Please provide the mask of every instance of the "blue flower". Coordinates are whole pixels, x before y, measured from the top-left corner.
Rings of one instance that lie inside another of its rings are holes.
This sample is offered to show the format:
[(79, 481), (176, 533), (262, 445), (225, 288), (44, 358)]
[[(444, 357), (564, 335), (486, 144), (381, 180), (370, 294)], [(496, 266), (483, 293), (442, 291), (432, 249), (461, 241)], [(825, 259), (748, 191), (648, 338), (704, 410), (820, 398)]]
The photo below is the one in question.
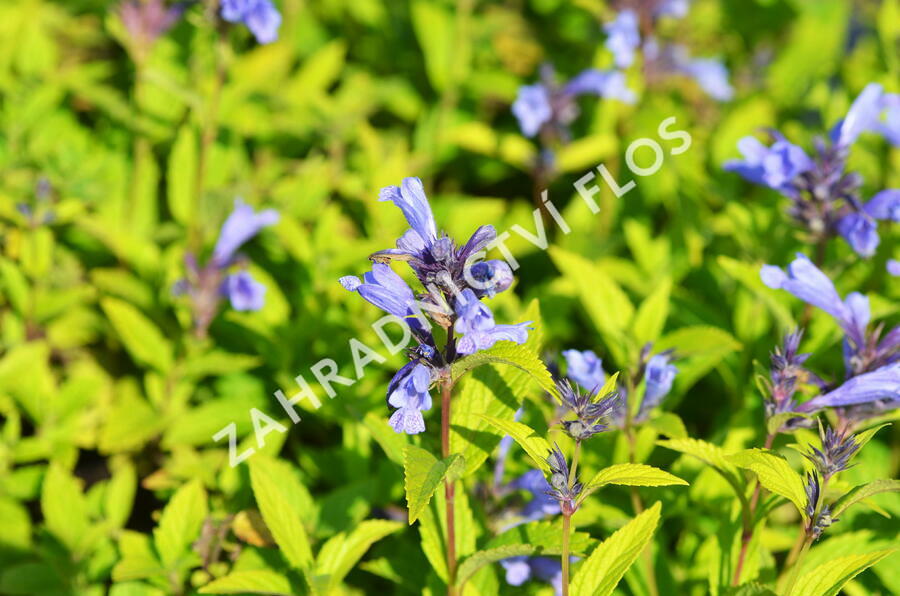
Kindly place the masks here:
[(530, 321), (513, 325), (499, 325), (495, 323), (492, 312), (487, 306), (480, 302), (473, 291), (467, 287), (456, 300), (455, 311), (457, 318), (453, 329), (463, 336), (457, 341), (456, 349), (459, 354), (466, 355), (491, 348), (497, 341), (505, 340), (521, 344), (527, 340)]
[(796, 259), (790, 264), (786, 273), (780, 268), (764, 264), (760, 273), (763, 283), (772, 289), (783, 289), (804, 301), (821, 309), (835, 318), (850, 340), (860, 349), (865, 346), (866, 328), (870, 318), (868, 298), (856, 292), (849, 294), (845, 300), (841, 299), (830, 279), (803, 254), (798, 254)]
[(587, 69), (578, 74), (563, 87), (563, 92), (572, 96), (590, 94), (631, 104), (635, 102), (637, 98), (634, 92), (627, 88), (625, 75), (621, 71), (609, 70)]
[(226, 21), (234, 23), (243, 23), (254, 35), (258, 43), (267, 44), (276, 41), (278, 37), (278, 32), (282, 19), (281, 15), (270, 0), (221, 0), (221, 16)]
[(845, 118), (834, 127), (831, 134), (832, 141), (845, 147), (852, 145), (863, 132), (876, 132), (886, 137), (888, 141), (895, 145), (900, 145), (900, 95), (885, 93), (882, 86), (876, 83), (870, 83), (863, 90), (851, 106)]
[(492, 297), (496, 294), (504, 291), (510, 287), (513, 281), (513, 274), (511, 269), (505, 261), (495, 259), (493, 260), (483, 261), (473, 264), (469, 270), (471, 276), (474, 281), (478, 282), (474, 287), (476, 295), (480, 297), (484, 296)]
[(639, 416), (644, 415), (661, 402), (670, 391), (678, 370), (670, 361), (670, 353), (656, 354), (647, 362), (644, 375), (645, 381), (645, 391), (640, 410)]
[(520, 586), (530, 579), (535, 578), (550, 583), (553, 587), (557, 596), (562, 593), (562, 572), (561, 563), (558, 558), (518, 556), (499, 561), (506, 571), (505, 580), (510, 586)]
[(638, 27), (638, 17), (634, 11), (626, 9), (620, 12), (612, 22), (604, 25), (604, 30), (608, 36), (605, 43), (606, 47), (613, 53), (615, 63), (618, 68), (626, 68), (632, 64), (634, 60), (635, 51), (640, 44), (640, 35)]
[(255, 311), (261, 309), (264, 305), (264, 299), (266, 288), (264, 285), (258, 282), (246, 271), (239, 271), (241, 272), (227, 276), (223, 283), (223, 293), (228, 296), (232, 307), (238, 311)]
[(432, 400), (428, 390), (432, 382), (432, 369), (417, 360), (413, 360), (400, 369), (393, 378), (388, 389), (388, 403), (397, 409), (389, 419), (389, 424), (397, 433), (416, 434), (423, 432), (425, 427), (422, 411), (428, 411), (432, 406)]
[(561, 352), (567, 363), (567, 376), (589, 391), (600, 387), (606, 382), (606, 375), (602, 368), (602, 361), (592, 350), (579, 351), (571, 349)]
[(842, 217), (837, 223), (837, 230), (841, 235), (860, 256), (869, 257), (874, 254), (880, 241), (877, 229), (877, 220), (885, 220), (900, 222), (900, 190), (892, 189), (879, 192), (863, 206), (862, 210), (852, 212)]
[(888, 273), (894, 276), (900, 276), (900, 261), (892, 259), (889, 259), (886, 266)]
[(512, 111), (518, 120), (523, 134), (528, 137), (534, 137), (543, 125), (551, 120), (553, 112), (550, 102), (550, 95), (546, 87), (541, 83), (532, 85), (526, 85), (519, 88), (518, 95), (512, 106)]
[(364, 274), (362, 281), (357, 276), (345, 276), (340, 278), (341, 285), (349, 291), (355, 291), (365, 300), (388, 313), (401, 318), (406, 321), (419, 340), (428, 343), (434, 343), (426, 328), (426, 323), (416, 302), (416, 298), (412, 290), (403, 279), (392, 270), (388, 265), (380, 263), (373, 263), (371, 271)]
[(524, 522), (540, 520), (549, 515), (555, 515), (560, 513), (559, 503), (548, 494), (551, 488), (544, 475), (540, 470), (530, 470), (509, 484), (509, 488), (525, 490), (532, 494), (532, 498), (520, 512)]
[(275, 224), (279, 219), (279, 213), (271, 208), (257, 213), (248, 205), (237, 199), (234, 204), (234, 209), (225, 221), (220, 231), (219, 237), (213, 252), (213, 261), (218, 267), (223, 267), (230, 263), (239, 247), (255, 236), (264, 227)]
[(543, 70), (541, 83), (519, 87), (517, 98), (513, 104), (512, 110), (518, 121), (523, 134), (528, 137), (536, 136), (545, 125), (554, 125), (563, 131), (578, 116), (578, 108), (575, 102), (577, 96), (588, 94), (633, 104), (636, 99), (635, 94), (627, 88), (624, 75), (617, 71), (603, 71), (596, 69), (587, 69), (578, 74), (566, 84), (562, 86), (556, 85), (552, 68), (548, 65)]
[(744, 158), (743, 160), (729, 160), (724, 165), (724, 170), (736, 172), (751, 182), (777, 190), (789, 196), (795, 196), (797, 192), (793, 182), (801, 174), (814, 168), (814, 163), (801, 148), (789, 142), (778, 134), (776, 140), (771, 147), (767, 147), (754, 137), (750, 136), (742, 138), (737, 145)]
[(798, 411), (811, 412), (827, 407), (837, 407), (861, 405), (881, 401), (892, 407), (900, 406), (900, 362), (896, 361), (876, 370), (860, 374), (849, 379), (834, 390), (805, 402), (798, 407)]
[(728, 101), (733, 98), (734, 90), (730, 84), (728, 70), (722, 62), (713, 58), (697, 58), (688, 61), (682, 68), (685, 73), (697, 81), (700, 87), (711, 97), (719, 101)]

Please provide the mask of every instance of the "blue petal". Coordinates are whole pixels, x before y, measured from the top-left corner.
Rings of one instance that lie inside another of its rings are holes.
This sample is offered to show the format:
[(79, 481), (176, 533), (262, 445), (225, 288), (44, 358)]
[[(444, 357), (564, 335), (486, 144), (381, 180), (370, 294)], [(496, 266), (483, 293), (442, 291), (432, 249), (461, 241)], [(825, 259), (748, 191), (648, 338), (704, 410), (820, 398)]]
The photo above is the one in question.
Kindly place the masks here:
[(264, 298), (266, 290), (265, 286), (253, 279), (249, 273), (245, 271), (227, 276), (224, 282), (224, 292), (229, 298), (232, 308), (238, 311), (255, 311), (261, 309), (264, 305)]
[(850, 213), (838, 221), (837, 230), (858, 255), (868, 258), (874, 255), (880, 242), (876, 222), (869, 215), (862, 213)]
[(602, 367), (602, 361), (592, 350), (586, 350), (582, 352), (571, 349), (561, 352), (567, 363), (567, 376), (572, 379), (584, 388), (588, 390), (592, 390), (601, 386), (606, 382), (606, 375)]
[(850, 379), (833, 391), (804, 403), (797, 409), (807, 412), (815, 411), (825, 407), (847, 406), (861, 404), (885, 399), (900, 403), (900, 362), (896, 362), (873, 371), (861, 374)]
[(895, 222), (900, 222), (900, 190), (896, 189), (888, 189), (878, 193), (869, 200), (864, 207), (865, 212), (871, 217), (878, 220), (887, 220)]
[(613, 54), (616, 66), (620, 68), (626, 68), (632, 64), (634, 60), (635, 51), (640, 44), (640, 34), (638, 28), (638, 17), (634, 11), (627, 9), (620, 12), (613, 22), (604, 25), (604, 30), (607, 34), (605, 45)]
[(518, 95), (512, 106), (512, 111), (518, 120), (520, 128), (525, 136), (530, 137), (535, 136), (543, 125), (552, 119), (552, 111), (549, 94), (546, 88), (540, 84), (519, 87)]
[(389, 186), (382, 189), (379, 196), (379, 201), (391, 201), (401, 210), (412, 229), (416, 231), (424, 243), (430, 246), (437, 238), (436, 226), (430, 205), (424, 192), (424, 188), (420, 179), (415, 177), (407, 177), (402, 182), (400, 187), (394, 186)]
[(277, 223), (279, 216), (277, 212), (271, 209), (255, 213), (252, 208), (239, 199), (234, 202), (234, 209), (223, 224), (213, 254), (214, 262), (221, 267), (230, 262), (238, 248), (254, 236), (264, 227)]

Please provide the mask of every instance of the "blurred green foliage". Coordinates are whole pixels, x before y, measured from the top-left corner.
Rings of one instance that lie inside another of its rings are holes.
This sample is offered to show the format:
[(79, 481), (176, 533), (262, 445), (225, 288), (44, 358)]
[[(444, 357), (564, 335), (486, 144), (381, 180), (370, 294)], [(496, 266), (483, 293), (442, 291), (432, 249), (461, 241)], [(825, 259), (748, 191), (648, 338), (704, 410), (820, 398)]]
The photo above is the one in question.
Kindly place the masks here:
[[(0, 9), (0, 594), (189, 594), (225, 575), (245, 582), (218, 589), (332, 593), (441, 592), (441, 579), (420, 549), (420, 530), (386, 519), (404, 517), (402, 449), (408, 443), (434, 445), (433, 435), (410, 439), (386, 427), (385, 386), (404, 358), (393, 355), (356, 383), (291, 425), (272, 393), (296, 393), (294, 377), (327, 356), (352, 378), (351, 337), (376, 347), (375, 310), (339, 287), (339, 276), (364, 272), (367, 254), (392, 245), (406, 227), (396, 210), (376, 201), (378, 189), (414, 174), (424, 180), (441, 227), (461, 239), (483, 223), (533, 230), (531, 164), (539, 148), (520, 134), (509, 108), (520, 85), (533, 82), (540, 62), (551, 61), (564, 76), (611, 63), (600, 28), (613, 9), (600, 0), (410, 0), (283, 0), (280, 42), (258, 47), (243, 28), (216, 28), (198, 4), (142, 57), (128, 50), (128, 34), (108, 1), (8, 0)], [(628, 81), (642, 96), (635, 106), (584, 98), (573, 141), (556, 155), (560, 173), (548, 192), (574, 231), (552, 234), (552, 250), (541, 251), (514, 234), (508, 244), (521, 264), (515, 288), (493, 300), (498, 320), (519, 321), (534, 297), (540, 300), (541, 355), (551, 364), (565, 348), (595, 349), (611, 370), (627, 367), (645, 341), (680, 352), (680, 375), (664, 409), (677, 412), (688, 432), (732, 450), (759, 445), (765, 432), (755, 366), (801, 315), (796, 300), (764, 289), (757, 275), (761, 262), (784, 264), (805, 245), (786, 222), (781, 199), (720, 170), (741, 136), (774, 125), (805, 146), (843, 115), (856, 93), (873, 80), (900, 91), (900, 10), (897, 0), (696, 0), (687, 19), (666, 24), (666, 35), (729, 64), (736, 100), (717, 105), (686, 79), (648, 85), (633, 71)], [(662, 594), (724, 594), (729, 492), (722, 479), (695, 461), (654, 446), (658, 430), (648, 427), (639, 438), (642, 458), (691, 480), (690, 489), (655, 489), (664, 516), (652, 549)], [(172, 295), (188, 251), (206, 258), (235, 197), (280, 211), (282, 220), (245, 247), (253, 275), (267, 287), (265, 308), (252, 314), (223, 309), (203, 339), (192, 333), (190, 299)], [(694, 144), (619, 201), (604, 187), (599, 215), (590, 214), (572, 183), (601, 162), (624, 181), (623, 149), (672, 115)], [(871, 499), (890, 519), (866, 510), (848, 514), (806, 561), (811, 567), (840, 554), (874, 551), (897, 542), (900, 497), (891, 493)], [(831, 261), (843, 264), (838, 289), (868, 292), (876, 319), (900, 317), (900, 283), (886, 275), (884, 261), (898, 250), (895, 226), (872, 261), (860, 261), (841, 243), (829, 247)], [(851, 165), (865, 176), (865, 194), (900, 185), (900, 151), (866, 137), (854, 148)], [(610, 490), (585, 505), (575, 523), (596, 537), (609, 535), (631, 517), (627, 490)], [(826, 314), (815, 312), (804, 344), (814, 370), (840, 377), (840, 330)], [(898, 430), (888, 427), (847, 475), (850, 485), (898, 474)], [(793, 542), (797, 516), (785, 507), (762, 533), (752, 569), (765, 579)], [(467, 522), (462, 555), (491, 538), (480, 475), (469, 476), (457, 504)], [(900, 593), (900, 570), (889, 558), (847, 585), (847, 594)], [(584, 458), (590, 470), (624, 460), (622, 437), (600, 437)], [(229, 468), (227, 445), (211, 438), (233, 421), (244, 448), (258, 448), (248, 465)], [(248, 411), (257, 408), (290, 428), (257, 445)], [(507, 591), (499, 565), (482, 566), (469, 584), (471, 593)], [(552, 407), (535, 384), (527, 390), (534, 426), (551, 417)], [(647, 594), (645, 573), (636, 567), (626, 574), (621, 593)], [(520, 451), (507, 464), (512, 475), (530, 467)], [(528, 584), (515, 593), (548, 592), (547, 585)], [(311, 589), (295, 569), (312, 574)]]

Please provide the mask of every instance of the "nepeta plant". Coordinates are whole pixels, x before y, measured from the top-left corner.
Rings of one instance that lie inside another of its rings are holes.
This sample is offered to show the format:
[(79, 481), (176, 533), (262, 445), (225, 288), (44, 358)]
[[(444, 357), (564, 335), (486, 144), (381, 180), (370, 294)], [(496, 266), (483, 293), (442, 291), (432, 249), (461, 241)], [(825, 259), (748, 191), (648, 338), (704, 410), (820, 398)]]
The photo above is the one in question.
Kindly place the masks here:
[[(527, 339), (529, 322), (514, 325), (496, 324), (492, 311), (480, 300), (507, 289), (513, 280), (511, 270), (504, 261), (481, 259), (487, 246), (498, 236), (492, 225), (478, 227), (466, 244), (459, 246), (447, 235), (439, 232), (421, 181), (417, 178), (405, 178), (400, 186), (390, 186), (381, 190), (379, 200), (393, 202), (402, 212), (411, 227), (397, 241), (396, 248), (379, 251), (371, 255), (374, 265), (362, 280), (352, 275), (339, 279), (345, 289), (356, 292), (367, 301), (408, 323), (417, 346), (407, 351), (411, 361), (397, 372), (388, 387), (388, 404), (396, 409), (388, 422), (397, 433), (416, 434), (426, 431), (423, 413), (432, 407), (430, 388), (436, 386), (441, 394), (441, 452), (447, 474), (454, 455), (450, 451), (450, 434), (452, 391), (464, 371), (459, 365), (466, 357), (491, 348), (498, 340), (523, 344)], [(457, 564), (454, 510), (454, 476), (446, 474), (445, 483), (448, 593), (455, 593)], [(417, 294), (387, 265), (393, 261), (406, 262), (424, 288)], [(431, 321), (443, 331), (439, 339), (432, 333)]]

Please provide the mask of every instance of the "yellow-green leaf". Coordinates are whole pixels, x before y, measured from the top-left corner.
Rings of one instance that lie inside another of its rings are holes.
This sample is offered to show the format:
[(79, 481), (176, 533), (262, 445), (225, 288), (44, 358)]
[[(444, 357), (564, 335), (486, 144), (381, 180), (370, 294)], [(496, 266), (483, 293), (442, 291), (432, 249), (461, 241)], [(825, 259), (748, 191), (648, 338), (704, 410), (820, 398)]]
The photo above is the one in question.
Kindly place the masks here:
[(788, 596), (837, 596), (845, 585), (858, 574), (875, 564), (894, 552), (894, 550), (883, 550), (869, 553), (835, 558), (817, 567), (801, 576)]
[(551, 450), (549, 443), (533, 429), (526, 425), (519, 422), (486, 416), (482, 416), (486, 421), (504, 433), (511, 436), (526, 452), (540, 469), (547, 471), (550, 469), (546, 459)]
[(465, 470), (464, 458), (458, 454), (452, 454), (446, 459), (440, 460), (428, 451), (414, 445), (408, 445), (404, 452), (404, 471), (406, 496), (409, 513), (409, 524), (411, 525), (416, 521), (430, 501), (435, 491), (442, 483), (446, 476), (451, 482)]
[(761, 485), (771, 492), (787, 499), (793, 503), (805, 518), (806, 495), (802, 478), (798, 473), (794, 471), (783, 457), (771, 451), (759, 449), (748, 449), (729, 456), (728, 460), (741, 468), (749, 470), (756, 474)]

